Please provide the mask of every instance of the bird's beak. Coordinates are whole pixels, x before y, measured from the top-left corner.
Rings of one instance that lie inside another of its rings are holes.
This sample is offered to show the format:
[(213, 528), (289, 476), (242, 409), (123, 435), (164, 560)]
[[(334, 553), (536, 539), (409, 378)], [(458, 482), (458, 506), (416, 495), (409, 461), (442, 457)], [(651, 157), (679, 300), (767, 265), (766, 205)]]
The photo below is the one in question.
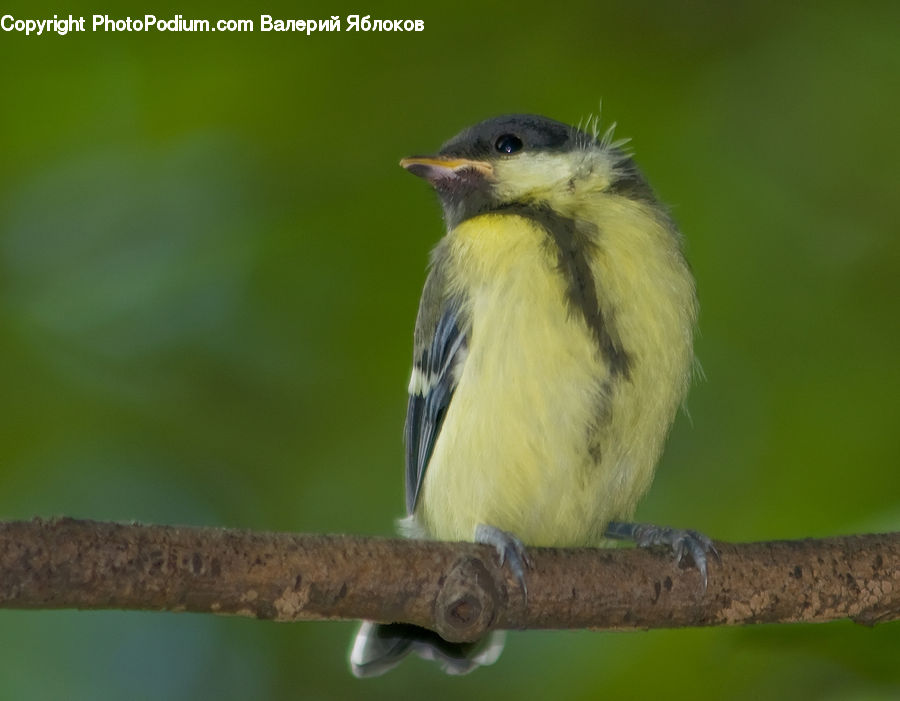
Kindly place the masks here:
[(466, 171), (473, 171), (488, 179), (493, 176), (493, 166), (488, 162), (469, 159), (440, 156), (433, 156), (421, 157), (417, 156), (402, 159), (399, 164), (414, 175), (424, 178), (434, 185), (443, 182), (457, 180)]

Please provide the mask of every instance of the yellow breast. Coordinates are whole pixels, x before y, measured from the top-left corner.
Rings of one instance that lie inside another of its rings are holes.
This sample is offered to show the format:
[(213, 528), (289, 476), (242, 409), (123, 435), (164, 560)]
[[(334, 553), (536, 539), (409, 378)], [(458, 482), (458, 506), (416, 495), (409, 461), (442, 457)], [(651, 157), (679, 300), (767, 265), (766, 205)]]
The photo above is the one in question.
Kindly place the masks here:
[(467, 221), (454, 232), (451, 242), (451, 285), (465, 289), (473, 322), (465, 364), (426, 473), (420, 513), (428, 534), (441, 539), (471, 539), (478, 524), (484, 523), (512, 532), (531, 545), (583, 541), (589, 521), (586, 495), (572, 499), (572, 491), (584, 492), (592, 466), (586, 449), (589, 429), (607, 374), (584, 322), (566, 308), (564, 281), (555, 269), (556, 258), (544, 231), (522, 217), (490, 215)]
[[(583, 317), (566, 300), (566, 282), (557, 266), (557, 254), (545, 231), (526, 217), (490, 213), (464, 222), (448, 236), (448, 276), (451, 292), (464, 292), (472, 322), (467, 357), (425, 476), (416, 519), (428, 536), (448, 540), (471, 540), (477, 525), (484, 523), (511, 532), (527, 544), (570, 546), (597, 543), (608, 520), (629, 517), (638, 498), (648, 487), (664, 435), (683, 392), (683, 376), (690, 361), (690, 350), (660, 351), (682, 320), (667, 321), (651, 335), (639, 327), (648, 322), (658, 327), (652, 310), (630, 310), (626, 282), (610, 280), (611, 286), (598, 286), (598, 296), (622, 328), (620, 336), (634, 362), (629, 378), (613, 377)], [(642, 366), (659, 353), (673, 355), (663, 375), (646, 373)], [(604, 268), (616, 257), (613, 249), (591, 263), (597, 281), (615, 273)], [(645, 407), (635, 391), (646, 392), (659, 380), (670, 386)], [(666, 303), (665, 288), (657, 293), (644, 291), (639, 298), (642, 306)]]

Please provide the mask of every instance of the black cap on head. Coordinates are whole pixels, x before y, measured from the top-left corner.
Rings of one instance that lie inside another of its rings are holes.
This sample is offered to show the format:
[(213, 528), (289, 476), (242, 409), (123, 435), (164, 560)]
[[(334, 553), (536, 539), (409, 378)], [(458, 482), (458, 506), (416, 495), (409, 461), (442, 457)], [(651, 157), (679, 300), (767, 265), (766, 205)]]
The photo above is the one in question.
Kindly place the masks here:
[(444, 144), (440, 151), (440, 155), (484, 159), (513, 154), (521, 150), (552, 151), (563, 151), (573, 148), (578, 141), (592, 138), (566, 124), (537, 115), (515, 114), (488, 119), (465, 130)]

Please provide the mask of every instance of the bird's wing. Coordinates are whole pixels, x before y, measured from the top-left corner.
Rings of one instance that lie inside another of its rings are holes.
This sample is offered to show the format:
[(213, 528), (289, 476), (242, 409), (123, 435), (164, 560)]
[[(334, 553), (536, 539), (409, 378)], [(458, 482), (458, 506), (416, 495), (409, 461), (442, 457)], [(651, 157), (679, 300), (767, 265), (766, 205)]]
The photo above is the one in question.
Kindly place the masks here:
[(458, 381), (467, 350), (467, 324), (459, 300), (447, 299), (444, 294), (444, 280), (440, 269), (436, 265), (428, 276), (420, 305), (415, 334), (414, 363), (409, 391), (409, 400), (404, 434), (406, 453), (406, 500), (408, 515), (413, 514), (429, 460)]

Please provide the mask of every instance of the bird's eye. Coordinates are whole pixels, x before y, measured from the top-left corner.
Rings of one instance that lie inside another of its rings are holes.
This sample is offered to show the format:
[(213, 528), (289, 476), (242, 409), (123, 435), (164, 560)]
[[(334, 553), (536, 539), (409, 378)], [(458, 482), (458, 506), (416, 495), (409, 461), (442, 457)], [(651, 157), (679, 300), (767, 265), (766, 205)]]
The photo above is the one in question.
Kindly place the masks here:
[(496, 150), (501, 153), (512, 154), (520, 151), (523, 147), (523, 142), (519, 137), (513, 134), (503, 134), (496, 139), (495, 146)]

